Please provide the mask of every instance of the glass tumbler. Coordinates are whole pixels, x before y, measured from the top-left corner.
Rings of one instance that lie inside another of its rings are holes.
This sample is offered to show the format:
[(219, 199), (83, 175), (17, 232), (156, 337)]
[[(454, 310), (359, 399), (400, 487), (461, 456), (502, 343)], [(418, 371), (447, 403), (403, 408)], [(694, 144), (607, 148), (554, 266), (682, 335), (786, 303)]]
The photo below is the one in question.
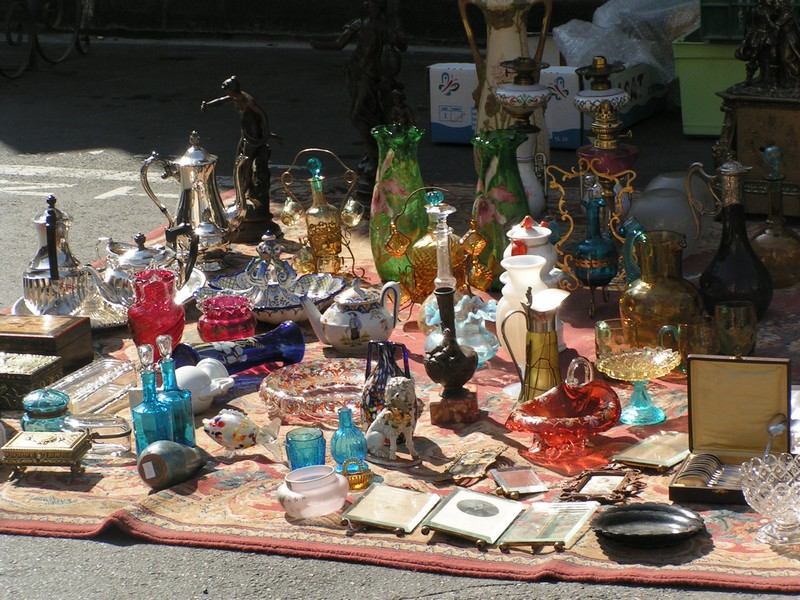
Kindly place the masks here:
[(286, 453), (290, 468), (293, 470), (303, 467), (325, 464), (326, 442), (322, 430), (318, 428), (310, 427), (300, 427), (292, 430), (287, 433), (285, 441)]

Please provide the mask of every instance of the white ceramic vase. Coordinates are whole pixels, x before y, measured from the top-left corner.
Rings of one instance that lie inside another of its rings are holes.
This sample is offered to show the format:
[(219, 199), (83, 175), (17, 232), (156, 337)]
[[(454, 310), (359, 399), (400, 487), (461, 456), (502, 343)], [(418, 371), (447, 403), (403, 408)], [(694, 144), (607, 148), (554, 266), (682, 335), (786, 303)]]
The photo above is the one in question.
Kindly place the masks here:
[[(541, 276), (546, 260), (543, 256), (526, 254), (507, 257), (501, 261), (501, 265), (506, 271), (507, 275), (506, 282), (501, 291), (502, 295), (497, 304), (496, 321), (498, 333), (508, 314), (521, 309), (521, 305), (527, 302), (526, 297), (527, 291), (530, 287), (532, 296), (540, 291), (548, 289)], [(525, 358), (525, 343), (527, 328), (526, 319), (522, 312), (510, 316), (505, 326), (506, 340), (502, 335), (498, 335), (501, 345), (510, 356), (509, 345), (520, 366), (524, 366)]]

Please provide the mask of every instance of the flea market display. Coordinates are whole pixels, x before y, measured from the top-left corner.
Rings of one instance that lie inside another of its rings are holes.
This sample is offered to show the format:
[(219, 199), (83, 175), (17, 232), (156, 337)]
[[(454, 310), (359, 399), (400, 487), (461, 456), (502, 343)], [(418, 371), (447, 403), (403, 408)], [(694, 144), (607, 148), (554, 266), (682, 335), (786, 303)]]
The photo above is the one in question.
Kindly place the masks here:
[[(154, 152), (140, 167), (141, 186), (166, 218), (163, 229), (125, 241), (98, 239), (98, 261), (88, 266), (69, 249), (70, 209), (49, 195), (33, 219), (40, 248), (22, 276), (21, 298), (0, 319), (0, 472), (0, 532), (88, 536), (111, 523), (150, 540), (326, 557), (448, 572), (535, 580), (546, 575), (591, 581), (686, 583), (692, 572), (709, 585), (796, 592), (800, 534), (800, 443), (795, 408), (799, 379), (780, 329), (794, 318), (799, 271), (796, 234), (782, 218), (788, 155), (779, 144), (766, 144), (758, 157), (741, 151), (742, 120), (754, 106), (766, 113), (783, 99), (800, 97), (800, 64), (784, 36), (754, 34), (760, 11), (785, 10), (796, 34), (800, 29), (788, 6), (764, 0), (753, 4), (739, 58), (747, 62), (748, 79), (721, 94), (738, 126), (726, 126), (713, 169), (688, 160), (682, 189), (662, 195), (637, 191), (635, 145), (622, 141), (620, 114), (631, 98), (609, 79), (623, 67), (598, 56), (577, 71), (589, 86), (574, 97), (575, 109), (591, 121), (591, 142), (578, 148), (571, 171), (548, 165), (544, 119), (551, 90), (539, 82), (542, 48), (529, 57), (524, 18), (535, 1), (458, 2), (480, 74), (474, 181), (468, 183), (470, 211), (447, 184), (424, 184), (415, 152), (425, 133), (409, 121), (398, 76), (405, 43), (388, 24), (384, 2), (370, 0), (366, 16), (333, 44), (315, 43), (316, 49), (340, 49), (359, 38), (347, 71), (355, 130), (372, 140), (358, 167), (350, 168), (329, 148), (305, 148), (270, 186), (269, 120), (234, 75), (203, 109), (231, 102), (242, 118), (231, 193), (219, 192), (216, 159), (193, 130), (186, 153), (171, 161)], [(147, 180), (154, 169), (180, 184), (178, 205), (167, 208)], [(478, 5), (487, 22), (486, 57), (480, 56), (465, 14), (469, 4)], [(769, 216), (754, 230), (745, 219), (746, 198), (759, 192), (768, 196)], [(25, 502), (38, 489), (64, 511), (45, 517)], [(372, 55), (375, 39), (385, 44), (383, 62)], [(688, 262), (701, 273), (695, 282), (683, 276)], [(545, 0), (544, 33), (553, 6)]]

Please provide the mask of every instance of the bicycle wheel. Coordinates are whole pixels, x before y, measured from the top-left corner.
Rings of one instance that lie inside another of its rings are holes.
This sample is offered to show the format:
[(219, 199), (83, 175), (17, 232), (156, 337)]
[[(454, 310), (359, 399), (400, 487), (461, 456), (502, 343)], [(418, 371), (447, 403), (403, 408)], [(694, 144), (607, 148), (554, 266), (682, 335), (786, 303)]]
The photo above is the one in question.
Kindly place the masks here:
[(82, 0), (36, 0), (35, 14), (37, 29), (37, 48), (41, 57), (52, 63), (58, 63), (66, 59), (77, 46), (78, 36), (81, 24)]
[(3, 28), (2, 37), (0, 41), (0, 74), (9, 78), (19, 77), (28, 67), (32, 57), (34, 41), (33, 19), (24, 0), (0, 3), (0, 22)]

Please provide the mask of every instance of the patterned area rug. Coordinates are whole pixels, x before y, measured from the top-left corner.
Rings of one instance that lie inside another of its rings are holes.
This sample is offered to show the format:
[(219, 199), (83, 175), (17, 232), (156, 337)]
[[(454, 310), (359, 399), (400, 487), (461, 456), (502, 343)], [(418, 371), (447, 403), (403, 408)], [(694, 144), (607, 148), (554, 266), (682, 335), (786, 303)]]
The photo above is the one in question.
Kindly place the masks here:
[[(588, 527), (565, 551), (518, 549), (502, 552), (493, 546), (483, 551), (470, 542), (438, 533), (423, 535), (419, 529), (404, 537), (378, 530), (351, 532), (341, 523), (339, 513), (318, 519), (296, 520), (287, 518), (274, 495), (288, 469), (258, 445), (229, 458), (202, 430), (201, 418), (215, 415), (227, 402), (244, 410), (258, 425), (267, 423), (266, 406), (257, 393), (219, 400), (197, 421), (199, 442), (213, 457), (190, 481), (155, 493), (138, 478), (134, 457), (98, 460), (85, 458), (86, 473), (71, 478), (67, 469), (30, 469), (19, 479), (0, 483), (0, 533), (88, 538), (114, 526), (132, 535), (156, 543), (242, 550), (345, 561), (452, 574), (533, 581), (548, 578), (589, 582), (704, 586), (757, 591), (800, 592), (800, 552), (777, 550), (754, 540), (762, 518), (746, 506), (688, 505), (703, 516), (708, 531), (673, 546), (642, 550), (599, 539)], [(426, 409), (415, 431), (415, 443), (423, 458), (421, 466), (400, 470), (374, 469), (386, 484), (445, 495), (455, 487), (445, 474), (446, 466), (467, 449), (504, 447), (503, 463), (529, 465), (518, 453), (529, 446), (531, 436), (507, 431), (503, 425), (516, 400), (501, 391), (518, 377), (503, 350), (473, 377), (484, 418), (473, 424), (442, 428), (431, 425)], [(565, 480), (583, 470), (607, 465), (609, 455), (659, 430), (687, 431), (685, 378), (671, 375), (648, 386), (656, 403), (667, 411), (667, 422), (648, 427), (617, 426), (591, 440), (590, 455), (537, 463), (534, 468), (551, 490), (524, 501), (556, 499)], [(777, 291), (766, 319), (760, 324), (758, 350), (762, 356), (796, 357), (800, 344), (797, 333), (799, 310), (797, 288)], [(562, 313), (567, 351), (562, 353), (562, 374), (568, 360), (579, 354), (594, 359), (592, 320), (588, 315), (589, 292), (577, 289), (566, 301)], [(423, 340), (412, 315), (405, 314), (392, 339), (408, 346), (419, 397), (427, 402), (434, 387), (422, 368)], [(95, 335), (97, 351), (104, 355), (135, 360), (135, 352), (124, 328)], [(644, 472), (645, 489), (630, 501), (668, 502), (668, 485), (673, 473)], [(307, 326), (306, 360), (337, 357), (328, 347), (324, 349)], [(598, 301), (595, 319), (617, 316), (616, 294)], [(470, 489), (493, 492), (492, 479), (482, 479)], [(189, 324), (183, 341), (199, 342), (193, 323)], [(614, 383), (624, 405), (632, 388)], [(322, 423), (329, 437), (336, 428), (334, 420)], [(18, 427), (14, 415), (4, 414), (7, 427)], [(800, 374), (795, 363), (792, 381), (800, 384)], [(5, 481), (9, 469), (0, 470)]]

